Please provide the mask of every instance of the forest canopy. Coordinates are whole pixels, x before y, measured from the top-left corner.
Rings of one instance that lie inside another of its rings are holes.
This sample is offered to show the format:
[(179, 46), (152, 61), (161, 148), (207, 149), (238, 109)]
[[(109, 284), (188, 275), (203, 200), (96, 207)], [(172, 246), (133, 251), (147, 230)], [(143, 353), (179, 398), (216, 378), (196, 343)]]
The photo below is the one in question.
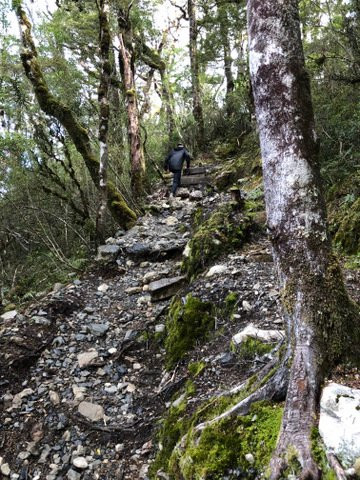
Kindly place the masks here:
[[(1, 0), (0, 152), (0, 232), (1, 296), (4, 303), (30, 298), (53, 283), (81, 270), (99, 242), (111, 235), (116, 228), (129, 228), (144, 211), (146, 194), (160, 181), (163, 161), (170, 148), (178, 141), (183, 142), (194, 156), (211, 158), (216, 163), (234, 157), (249, 144), (249, 157), (258, 143), (249, 75), (245, 1), (202, 0), (182, 2), (138, 0), (134, 2), (123, 0), (96, 1), (66, 0), (34, 2)], [(358, 0), (305, 0), (300, 3), (302, 36), (307, 70), (310, 74), (322, 173), (325, 183), (331, 234), (339, 251), (352, 256), (350, 262), (358, 264), (360, 222), (359, 185), (360, 6)], [(51, 275), (44, 275), (50, 265)]]

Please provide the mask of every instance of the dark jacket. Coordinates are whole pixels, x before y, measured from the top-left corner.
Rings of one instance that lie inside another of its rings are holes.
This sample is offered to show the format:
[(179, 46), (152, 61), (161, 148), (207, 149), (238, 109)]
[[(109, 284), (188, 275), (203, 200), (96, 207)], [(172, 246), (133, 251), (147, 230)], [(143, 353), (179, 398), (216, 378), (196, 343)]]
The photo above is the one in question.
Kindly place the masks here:
[(187, 168), (191, 167), (190, 166), (190, 155), (184, 146), (179, 146), (171, 150), (165, 161), (164, 166), (165, 170), (169, 170), (172, 172), (177, 171), (181, 171), (185, 160), (187, 163)]

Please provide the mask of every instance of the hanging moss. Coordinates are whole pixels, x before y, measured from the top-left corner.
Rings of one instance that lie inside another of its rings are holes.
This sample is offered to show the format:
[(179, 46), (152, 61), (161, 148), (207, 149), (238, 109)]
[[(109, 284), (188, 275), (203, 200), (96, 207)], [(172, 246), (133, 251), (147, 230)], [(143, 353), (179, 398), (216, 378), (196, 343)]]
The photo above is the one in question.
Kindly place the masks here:
[(213, 304), (207, 302), (203, 302), (195, 297), (188, 295), (184, 304), (180, 298), (174, 298), (170, 306), (169, 312), (166, 323), (167, 337), (165, 342), (166, 356), (166, 364), (168, 368), (172, 368), (175, 363), (182, 358), (184, 354), (194, 346), (196, 341), (205, 339), (210, 331), (214, 329), (215, 324)]
[(210, 217), (199, 226), (192, 239), (189, 244), (190, 250), (189, 256), (184, 260), (182, 268), (190, 278), (204, 269), (209, 262), (215, 259), (225, 252), (230, 251), (241, 246), (247, 239), (252, 223), (250, 212), (242, 213), (237, 210), (237, 204), (230, 202), (220, 206)]
[[(170, 478), (189, 480), (201, 480), (206, 479), (219, 480), (227, 476), (231, 478), (254, 479), (259, 478), (265, 471), (275, 447), (282, 417), (282, 407), (264, 402), (260, 402), (252, 406), (248, 415), (231, 418), (227, 418), (204, 429), (199, 439), (190, 431), (188, 436), (187, 445), (184, 452), (174, 451), (169, 463)], [(245, 456), (251, 452), (254, 462), (249, 462)]]

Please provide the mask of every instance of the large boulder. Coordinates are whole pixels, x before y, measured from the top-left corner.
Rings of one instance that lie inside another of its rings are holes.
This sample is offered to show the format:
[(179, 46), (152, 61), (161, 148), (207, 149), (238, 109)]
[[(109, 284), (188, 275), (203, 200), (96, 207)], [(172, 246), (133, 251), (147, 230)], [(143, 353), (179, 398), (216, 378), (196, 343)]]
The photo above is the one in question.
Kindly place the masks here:
[(354, 389), (336, 383), (332, 383), (325, 387), (322, 394), (321, 403), (319, 427), (320, 434), (328, 451), (334, 453), (345, 467), (351, 467), (360, 456), (360, 390)]

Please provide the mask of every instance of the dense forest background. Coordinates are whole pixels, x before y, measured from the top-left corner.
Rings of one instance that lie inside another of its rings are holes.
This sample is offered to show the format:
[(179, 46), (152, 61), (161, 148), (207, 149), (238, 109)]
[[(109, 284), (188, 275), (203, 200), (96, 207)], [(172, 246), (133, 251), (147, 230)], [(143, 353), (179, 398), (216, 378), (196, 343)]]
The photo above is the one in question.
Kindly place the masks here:
[[(178, 141), (183, 141), (198, 162), (217, 164), (231, 160), (242, 166), (237, 171), (238, 178), (246, 177), (259, 155), (258, 142), (248, 68), (246, 10), (244, 1), (204, 0), (182, 2), (138, 0), (134, 2), (126, 0), (58, 0), (52, 4), (1, 0), (0, 141), (0, 242), (1, 302), (3, 306), (31, 299), (54, 283), (78, 274), (87, 264), (97, 245), (119, 228), (129, 228), (131, 221), (146, 211), (146, 196), (162, 178), (162, 164), (169, 149)], [(360, 0), (303, 0), (301, 4), (302, 29), (307, 68), (311, 78), (321, 165), (331, 230), (336, 249), (347, 256), (348, 265), (359, 266), (360, 214), (360, 97)], [(126, 214), (117, 218), (114, 209), (104, 209), (105, 196), (115, 194), (126, 207)], [(74, 119), (75, 131), (58, 112), (65, 112)], [(92, 156), (86, 156), (79, 142), (79, 133), (84, 133), (84, 144)], [(17, 21), (23, 22), (22, 35), (17, 34)]]

